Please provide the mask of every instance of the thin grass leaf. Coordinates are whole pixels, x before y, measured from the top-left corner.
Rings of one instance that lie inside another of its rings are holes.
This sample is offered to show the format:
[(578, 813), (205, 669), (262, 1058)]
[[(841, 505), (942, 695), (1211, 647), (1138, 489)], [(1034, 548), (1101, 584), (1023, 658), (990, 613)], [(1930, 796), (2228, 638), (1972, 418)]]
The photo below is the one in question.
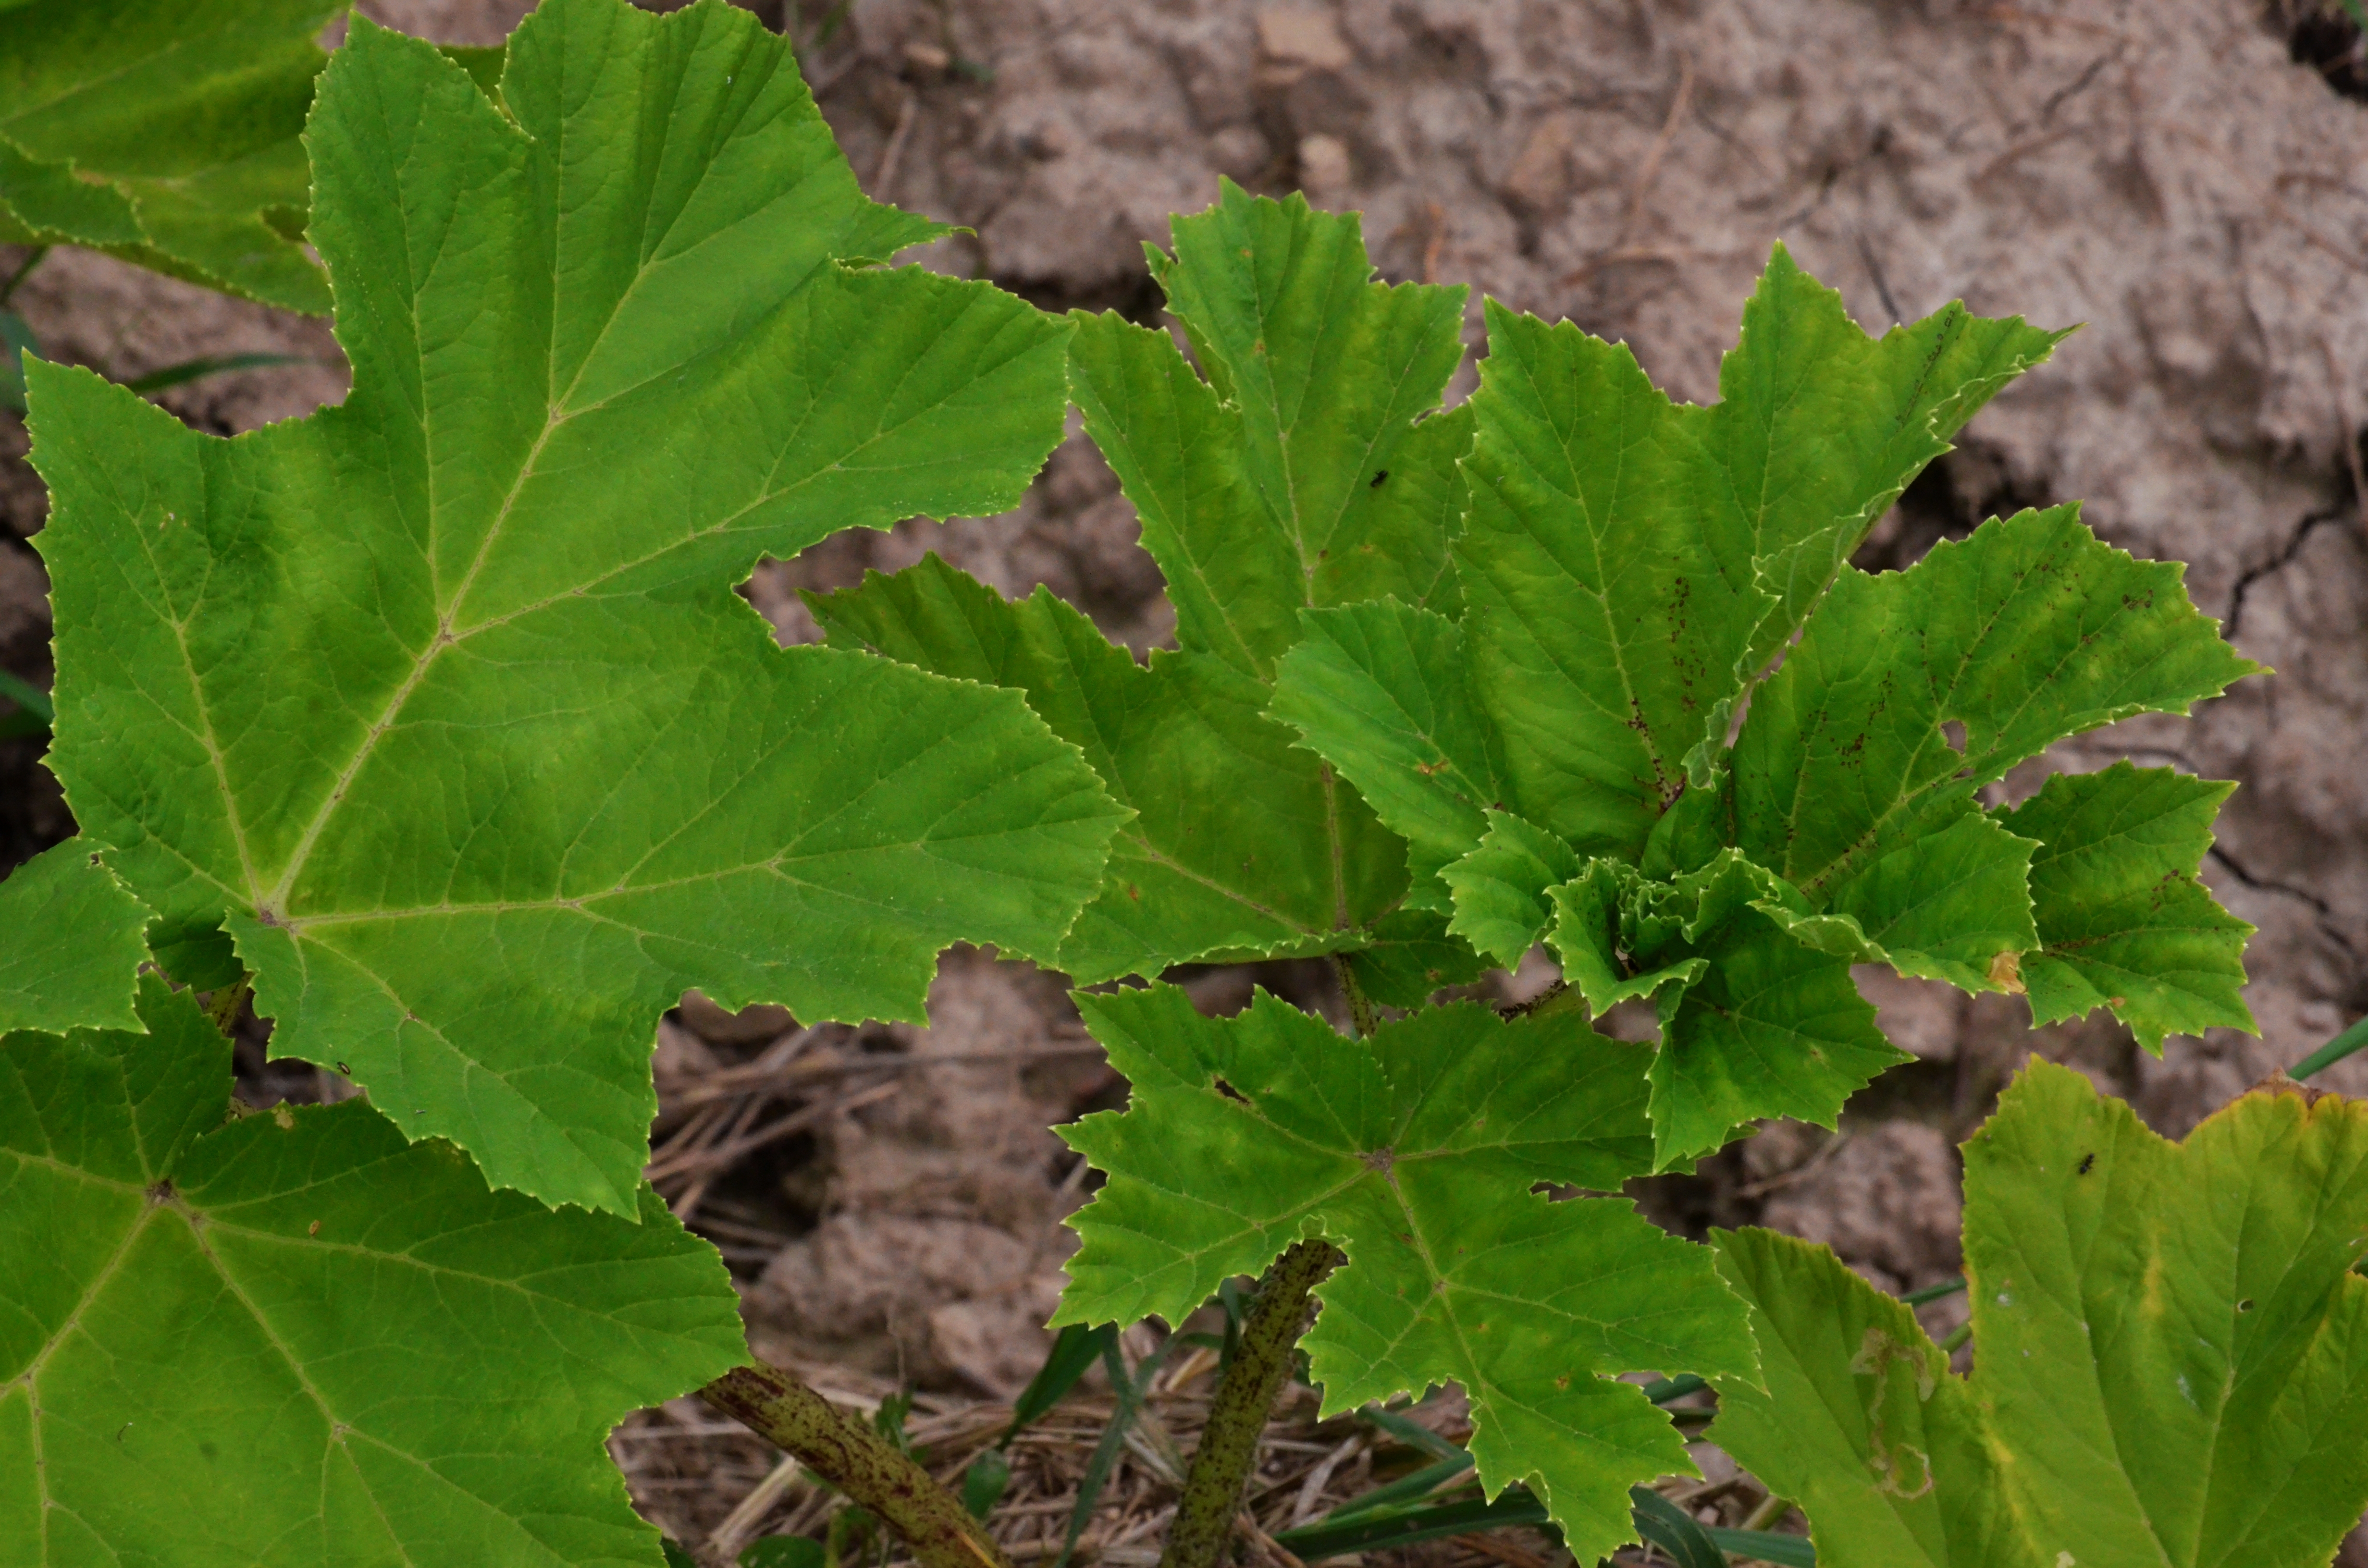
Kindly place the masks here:
[(1220, 1373), (1229, 1369), (1238, 1351), (1244, 1315), (1244, 1292), (1238, 1279), (1230, 1278), (1221, 1283), (1217, 1294), (1225, 1320), (1220, 1361)]
[(874, 1429), (900, 1452), (910, 1455), (912, 1451), (910, 1440), (905, 1429), (905, 1423), (913, 1405), (913, 1398), (910, 1391), (901, 1391), (884, 1398), (871, 1419)]
[(1117, 1324), (1107, 1324), (1092, 1328), (1074, 1324), (1061, 1328), (1044, 1363), (1015, 1403), (1013, 1418), (996, 1448), (1004, 1448), (1064, 1398), (1090, 1367), (1116, 1343)]
[(2290, 1074), (2297, 1080), (2305, 1079), (2368, 1046), (2368, 1017), (2362, 1017), (2296, 1065)]
[(1817, 1560), (1814, 1545), (1807, 1538), (1770, 1531), (1703, 1527), (1703, 1533), (1725, 1552), (1736, 1558), (1770, 1564), (1778, 1568), (1816, 1568)]
[[(1554, 1530), (1545, 1509), (1524, 1489), (1515, 1486), (1492, 1503), (1470, 1498), (1425, 1507), (1382, 1511), (1362, 1509), (1344, 1518), (1338, 1511), (1311, 1525), (1275, 1535), (1274, 1541), (1304, 1562), (1372, 1550), (1406, 1546), (1444, 1536), (1505, 1527), (1533, 1526)], [(1727, 1554), (1788, 1568), (1816, 1568), (1815, 1549), (1807, 1539), (1773, 1532), (1701, 1526), (1656, 1494), (1638, 1487), (1634, 1494), (1638, 1530), (1686, 1568), (1698, 1562), (1724, 1568)], [(1671, 1542), (1681, 1538), (1671, 1516), (1691, 1528), (1690, 1558)]]
[(121, 382), (129, 390), (144, 395), (208, 377), (233, 371), (309, 362), (307, 357), (267, 352), (248, 352), (219, 356), (203, 356), (182, 361)]
[(48, 245), (34, 245), (17, 267), (0, 286), (0, 308), (6, 305), (17, 289), (46, 256), (51, 247)]
[(1168, 1338), (1144, 1359), (1131, 1378), (1127, 1372), (1114, 1330), (1101, 1353), (1104, 1366), (1117, 1398), (1117, 1406), (1086, 1469), (1061, 1551), (1052, 1568), (1065, 1568), (1094, 1511), (1101, 1490), (1123, 1446), (1125, 1434), (1139, 1415), (1153, 1376), (1177, 1340)]
[(1275, 1535), (1273, 1540), (1304, 1562), (1357, 1552), (1406, 1546), (1445, 1536), (1513, 1525), (1547, 1526), (1547, 1509), (1530, 1493), (1515, 1487), (1492, 1503), (1476, 1498), (1412, 1509), (1364, 1514), (1341, 1524), (1320, 1523)]
[(22, 359), (26, 353), (38, 351), (38, 346), (28, 325), (22, 317), (9, 312), (0, 311), (0, 408), (22, 416), (27, 413)]
[(1678, 1568), (1727, 1568), (1726, 1556), (1700, 1522), (1657, 1492), (1640, 1486), (1632, 1489), (1635, 1523), (1646, 1540), (1668, 1555)]
[(1455, 1458), (1441, 1460), (1363, 1494), (1325, 1515), (1317, 1524), (1334, 1524), (1371, 1516), (1381, 1510), (1395, 1509), (1429, 1495), (1473, 1469), (1474, 1461), (1468, 1451), (1458, 1450)]
[(44, 728), (55, 719), (53, 704), (48, 694), (28, 683), (0, 670), (0, 695), (40, 720)]
[[(53, 722), (53, 706), (49, 696), (31, 685), (0, 670), (0, 699), (15, 704), (19, 710), (0, 717), (0, 740), (40, 736), (46, 738)], [(0, 407), (7, 406), (5, 368), (0, 369)]]
[(1706, 1381), (1693, 1374), (1683, 1374), (1676, 1378), (1661, 1379), (1644, 1385), (1643, 1391), (1648, 1400), (1656, 1404), (1663, 1404), (1710, 1387)]
[[(739, 1568), (823, 1568), (827, 1557), (822, 1542), (803, 1536), (772, 1536), (752, 1542), (743, 1550), (735, 1561)], [(691, 1560), (686, 1556), (682, 1560), (685, 1568), (691, 1568)]]
[(1428, 1453), (1440, 1460), (1469, 1459), (1467, 1450), (1405, 1416), (1377, 1403), (1369, 1405), (1357, 1412), (1357, 1418), (1377, 1427), (1408, 1446)]
[[(802, 1536), (772, 1536), (752, 1542), (742, 1551), (735, 1561), (739, 1568), (822, 1568), (825, 1561), (825, 1551), (822, 1542)], [(681, 1559), (684, 1568), (693, 1568), (692, 1560), (686, 1556)]]

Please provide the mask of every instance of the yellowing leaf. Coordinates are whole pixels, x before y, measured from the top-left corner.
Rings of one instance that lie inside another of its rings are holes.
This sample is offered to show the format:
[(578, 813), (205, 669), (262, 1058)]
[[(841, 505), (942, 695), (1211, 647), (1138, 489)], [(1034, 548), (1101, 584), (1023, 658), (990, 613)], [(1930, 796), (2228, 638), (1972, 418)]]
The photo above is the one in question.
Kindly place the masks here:
[(2351, 1272), (2368, 1232), (2368, 1106), (2285, 1089), (2248, 1093), (2172, 1145), (2070, 1071), (2035, 1061), (1966, 1147), (1965, 1243), (1975, 1363), (1970, 1381), (1955, 1378), (1906, 1307), (1863, 1284), (1827, 1251), (1759, 1231), (1718, 1237), (1723, 1272), (1751, 1301), (1766, 1388), (1725, 1380), (1714, 1437), (1776, 1490), (1804, 1506), (1824, 1568), (2146, 1568), (2326, 1563), (2368, 1503), (2368, 1452), (2356, 1438), (2368, 1416), (2368, 1282)]

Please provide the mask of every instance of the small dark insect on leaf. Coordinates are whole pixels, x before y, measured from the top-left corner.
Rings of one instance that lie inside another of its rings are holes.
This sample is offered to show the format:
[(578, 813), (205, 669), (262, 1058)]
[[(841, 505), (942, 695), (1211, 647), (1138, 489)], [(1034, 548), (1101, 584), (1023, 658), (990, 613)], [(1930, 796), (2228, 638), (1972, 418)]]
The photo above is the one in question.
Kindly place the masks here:
[(1380, 488), (1389, 476), (1389, 470), (1379, 470), (1371, 483), (1371, 488)]
[(2092, 1153), (2084, 1155), (2078, 1164), (2076, 1174), (2082, 1176), (2089, 1174), (2095, 1163), (2096, 1155)]

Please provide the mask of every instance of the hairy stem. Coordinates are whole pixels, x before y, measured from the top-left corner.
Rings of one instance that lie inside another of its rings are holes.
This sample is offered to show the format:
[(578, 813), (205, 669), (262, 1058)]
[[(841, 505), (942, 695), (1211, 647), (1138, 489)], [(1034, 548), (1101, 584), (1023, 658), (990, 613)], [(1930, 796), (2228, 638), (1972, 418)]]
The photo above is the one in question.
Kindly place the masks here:
[(1256, 1458), (1258, 1441), (1292, 1365), (1292, 1353), (1306, 1324), (1311, 1290), (1346, 1259), (1337, 1247), (1323, 1240), (1301, 1240), (1287, 1250), (1268, 1271), (1243, 1327), (1236, 1352), (1217, 1390), (1206, 1426), (1191, 1461), (1159, 1568), (1218, 1568), (1239, 1506), (1246, 1480)]
[(835, 1407), (793, 1375), (759, 1362), (734, 1369), (700, 1391), (704, 1401), (793, 1456), (876, 1517), (905, 1540), (921, 1568), (1012, 1568), (1008, 1561), (956, 1495), (939, 1484), (922, 1467), (859, 1418)]

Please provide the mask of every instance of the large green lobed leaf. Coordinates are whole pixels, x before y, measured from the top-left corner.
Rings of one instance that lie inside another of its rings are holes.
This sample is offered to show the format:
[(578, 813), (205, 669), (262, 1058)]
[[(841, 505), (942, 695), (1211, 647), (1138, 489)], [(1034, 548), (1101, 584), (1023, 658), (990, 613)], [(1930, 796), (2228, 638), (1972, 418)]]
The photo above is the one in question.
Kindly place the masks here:
[(457, 63), (361, 20), (324, 75), (307, 134), (316, 187), (311, 232), (328, 266), (355, 386), (342, 407), (222, 442), (81, 371), (32, 368), (34, 456), (56, 499), (42, 539), (59, 617), (55, 767), (84, 831), (160, 920), (159, 947), (185, 982), (247, 966), (278, 1053), (343, 1064), (406, 1135), (452, 1138), (502, 1187), (630, 1215), (655, 1107), (646, 1062), (655, 1016), (692, 985), (732, 1006), (770, 999), (807, 1017), (919, 1017), (935, 952), (959, 937), (1050, 960), (1095, 889), (1121, 809), (1019, 698), (829, 649), (780, 650), (729, 587), (763, 554), (787, 557), (839, 528), (1012, 505), (1060, 433), (1066, 326), (985, 285), (861, 267), (940, 230), (862, 198), (780, 40), (719, 0), (655, 18), (616, 0), (550, 0), (512, 38), (495, 105)]
[[(1467, 405), (1476, 434), (1464, 462), (1470, 506), (1454, 553), (1465, 603), (1453, 638), (1406, 605), (1310, 613), (1305, 640), (1283, 661), (1274, 709), (1359, 788), (1450, 890), (1460, 881), (1443, 868), (1477, 847), (1499, 812), (1521, 820), (1520, 836), (1553, 835), (1575, 856), (1642, 860), (1680, 801), (1712, 785), (1733, 712), (1770, 656), (1801, 629), (1871, 524), (1965, 420), (2007, 381), (2046, 357), (2058, 336), (2014, 320), (1981, 320), (1955, 305), (1874, 339), (1848, 319), (1839, 296), (1799, 271), (1780, 245), (1745, 311), (1741, 341), (1722, 365), (1722, 401), (1708, 407), (1674, 403), (1650, 383), (1629, 349), (1492, 304), (1481, 388)], [(1374, 635), (1382, 618), (1398, 623), (1395, 639)], [(1442, 705), (1469, 710), (1443, 728)], [(1423, 905), (1441, 890), (1422, 887), (1409, 897)]]
[[(1367, 793), (1382, 821), (1408, 839), (1409, 905), (1447, 914), (1454, 908), (1441, 873), (1486, 835), (1509, 793), (1498, 735), (1472, 699), (1459, 624), (1436, 612), (1391, 599), (1305, 612), (1304, 639), (1286, 655), (1269, 714), (1309, 737), (1328, 761)], [(1486, 936), (1468, 920), (1454, 928), (1479, 946)]]
[(2032, 799), (2001, 817), (2008, 830), (2042, 842), (2032, 867), (2032, 891), (2041, 950), (2023, 955), (2019, 968), (2036, 1023), (2049, 1023), (2106, 1006), (2131, 1026), (2142, 1045), (2158, 1054), (2165, 1036), (2224, 1026), (2255, 1032), (2255, 1021), (2241, 997), (2244, 943), (2254, 928), (2224, 911), (2195, 876), (2212, 843), (2212, 819), (2236, 786), (2187, 778), (2167, 769), (2139, 769), (2123, 761), (2099, 774), (2052, 777)]
[(1639, 856), (1655, 820), (1685, 788), (1688, 754), (1718, 733), (1746, 684), (1804, 621), (1841, 563), (1888, 504), (1998, 388), (2048, 354), (2058, 335), (1951, 308), (1873, 339), (1848, 319), (1838, 296), (1798, 270), (1780, 245), (1745, 311), (1741, 340), (1721, 367), (1721, 402), (1705, 408), (1673, 403), (1653, 387), (1626, 348), (1493, 306), (1469, 472), (1473, 507), (1458, 550), (1475, 687), (1503, 734), (1518, 811), (1588, 852)]
[[(1078, 312), (1068, 366), (1072, 395), (1132, 505), (1178, 614), (1178, 645), (1140, 666), (1050, 599), (1011, 607), (936, 562), (810, 602), (835, 639), (938, 672), (1019, 688), (1055, 732), (1083, 747), (1135, 818), (1120, 835), (1102, 891), (1062, 951), (1061, 967), (1087, 983), (1197, 960), (1349, 952), (1369, 988), (1411, 1001), (1478, 971), (1479, 959), (1446, 930), (1444, 896), (1408, 897), (1408, 846), (1268, 709), (1280, 661), (1302, 637), (1301, 614), (1385, 597), (1433, 612), (1461, 603), (1449, 551), (1463, 506), (1459, 459), (1471, 438), (1469, 415), (1438, 407), (1461, 355), (1462, 289), (1374, 282), (1356, 219), (1249, 196), (1227, 181), (1214, 208), (1173, 221), (1174, 256), (1152, 251), (1153, 269), (1192, 347), (1198, 372), (1165, 332)], [(1415, 850), (1426, 893), (1437, 863)]]
[(1137, 812), (1114, 842), (1105, 885), (1062, 946), (1059, 965), (1082, 983), (1160, 966), (1159, 952), (1326, 952), (1340, 941), (1349, 909), (1384, 909), (1405, 883), (1388, 855), (1338, 858), (1339, 842), (1383, 838), (1368, 818), (1338, 821), (1356, 803), (1327, 788), (1284, 731), (1258, 716), (1264, 689), (1219, 661), (1161, 651), (1145, 668), (1104, 638), (1082, 614), (1044, 590), (1015, 605), (933, 556), (895, 576), (871, 575), (857, 588), (808, 600), (836, 645), (866, 650), (943, 675), (1019, 691), (1057, 734), (1082, 749), (1117, 801)]
[(57, 1032), (78, 1028), (139, 1028), (133, 1006), (137, 971), (148, 956), (142, 935), (151, 913), (124, 889), (90, 845), (76, 837), (53, 846), (0, 881), (0, 931), (8, 934), (0, 952), (0, 1034), (27, 1028)]
[(1810, 1515), (1820, 1563), (1838, 1568), (2244, 1568), (2327, 1563), (2368, 1502), (2368, 1452), (2356, 1438), (2368, 1415), (2368, 1282), (2352, 1273), (2368, 1227), (2368, 1107), (2283, 1085), (2246, 1094), (2175, 1146), (2069, 1070), (2035, 1061), (1966, 1148), (1965, 1244), (1975, 1359), (1971, 1380), (1955, 1378), (1907, 1307), (1863, 1284), (1827, 1251), (1759, 1231), (1718, 1237), (1723, 1272), (1751, 1302), (1765, 1387), (1725, 1380), (1714, 1439)]
[(165, 6), (142, 0), (29, 0), (0, 22), (0, 243), (69, 243), (90, 246), (218, 289), (310, 314), (330, 312), (330, 286), (300, 245), (308, 207), (308, 173), (302, 136), (315, 79), (327, 60), (315, 40), (346, 9), (347, 0), (187, 0)]
[[(1437, 414), (1441, 395), (1463, 352), (1460, 334), (1464, 288), (1376, 282), (1355, 215), (1313, 211), (1300, 195), (1280, 201), (1253, 198), (1222, 178), (1219, 201), (1206, 212), (1174, 219), (1172, 258), (1147, 247), (1154, 271), (1209, 383), (1201, 395), (1222, 399), (1236, 415), (1238, 439), (1217, 456), (1243, 472), (1259, 505), (1227, 531), (1232, 548), (1281, 552), (1292, 568), (1244, 585), (1240, 597), (1259, 595), (1281, 636), (1262, 651), (1266, 664), (1295, 640), (1298, 610), (1393, 595), (1410, 603), (1452, 602), (1451, 474), (1470, 437), (1461, 415)], [(1104, 452), (1132, 445), (1133, 424), (1101, 403), (1099, 381), (1121, 355), (1145, 356), (1166, 335), (1134, 327), (1117, 355), (1094, 354), (1095, 336), (1082, 334), (1076, 359), (1079, 402)], [(1144, 541), (1173, 585), (1194, 572), (1149, 528)]]
[(1674, 1163), (1717, 1146), (1751, 1119), (1784, 1114), (1831, 1125), (1847, 1096), (1901, 1056), (1881, 1039), (1848, 971), (1873, 961), (1971, 990), (2020, 990), (2019, 961), (2033, 954), (2046, 1017), (2113, 1005), (2157, 1047), (2165, 1029), (2250, 1022), (2238, 1001), (2240, 929), (2192, 880), (2200, 844), (2182, 838), (2183, 865), (2109, 858), (2086, 841), (2095, 812), (1985, 813), (1975, 793), (2058, 739), (2143, 711), (2181, 712), (2253, 670), (2188, 603), (2176, 564), (2139, 562), (2094, 540), (2070, 506), (1989, 523), (1904, 572), (1871, 577), (1845, 562), (1876, 517), (1999, 386), (2046, 356), (2060, 335), (1949, 309), (1872, 338), (1779, 247), (1749, 303), (1714, 406), (1676, 405), (1653, 387), (1626, 348), (1493, 306), (1466, 472), (1471, 509), (1455, 548), (1462, 618), (1389, 600), (1303, 611), (1304, 639), (1280, 661), (1272, 714), (1297, 729), (1410, 845), (1409, 908), (1449, 912), (1448, 931), (1508, 966), (1546, 937), (1594, 1008), (1655, 995), (1664, 1028), (1651, 1110), (1661, 1159)]
[(168, 1563), (176, 1568), (388, 1568), (432, 1562), (545, 1568), (656, 1563), (657, 1534), (634, 1516), (603, 1440), (624, 1414), (701, 1385), (743, 1357), (736, 1296), (712, 1249), (687, 1234), (644, 1187), (632, 1219), (550, 1210), (518, 1193), (495, 1193), (449, 1143), (410, 1143), (362, 1102), (253, 1114), (230, 1121), (231, 1049), (191, 1003), (151, 977), (141, 983), (138, 1032), (9, 1033), (0, 1045), (0, 1564)]
[[(2059, 739), (2141, 712), (2180, 712), (2262, 667), (2238, 655), (2186, 598), (2179, 563), (2139, 561), (2094, 539), (2071, 505), (1990, 521), (1964, 541), (1944, 541), (1907, 572), (1873, 576), (1846, 568), (1798, 648), (1755, 696), (1734, 754), (1736, 842), (1818, 902), (1853, 915), (1870, 934), (1900, 922), (1907, 927), (1884, 945), (1926, 955), (1925, 966), (1902, 968), (1978, 989), (1986, 952), (1944, 947), (1975, 911), (1941, 903), (1929, 846), (1937, 836), (1979, 820), (1974, 792)], [(1960, 887), (1987, 872), (2002, 880), (1978, 890), (1981, 903), (2023, 892), (2029, 850), (2008, 834), (1975, 825), (1985, 845), (1955, 876)], [(2037, 947), (2025, 914), (2009, 950)]]
[(1258, 1272), (1301, 1236), (1329, 1237), (1349, 1261), (1317, 1289), (1322, 1310), (1306, 1342), (1327, 1415), (1452, 1379), (1471, 1395), (1478, 1471), (1490, 1493), (1522, 1479), (1543, 1499), (1583, 1562), (1634, 1539), (1628, 1487), (1664, 1473), (1693, 1473), (1682, 1439), (1637, 1388), (1611, 1380), (1625, 1370), (1754, 1372), (1750, 1341), (1704, 1250), (1660, 1232), (1618, 1198), (1548, 1199), (1542, 1183), (1610, 1191), (1650, 1164), (1641, 1050), (1600, 1038), (1569, 1013), (1508, 1023), (1471, 1003), (1429, 1009), (1357, 1041), (1266, 994), (1235, 1019), (1202, 1018), (1178, 989), (1156, 987), (1078, 998), (1089, 1027), (1133, 1086), (1126, 1112), (1093, 1114), (1062, 1132), (1110, 1181), (1072, 1221), (1082, 1240), (1056, 1322), (1130, 1322), (1154, 1312), (1178, 1323), (1231, 1275)]

